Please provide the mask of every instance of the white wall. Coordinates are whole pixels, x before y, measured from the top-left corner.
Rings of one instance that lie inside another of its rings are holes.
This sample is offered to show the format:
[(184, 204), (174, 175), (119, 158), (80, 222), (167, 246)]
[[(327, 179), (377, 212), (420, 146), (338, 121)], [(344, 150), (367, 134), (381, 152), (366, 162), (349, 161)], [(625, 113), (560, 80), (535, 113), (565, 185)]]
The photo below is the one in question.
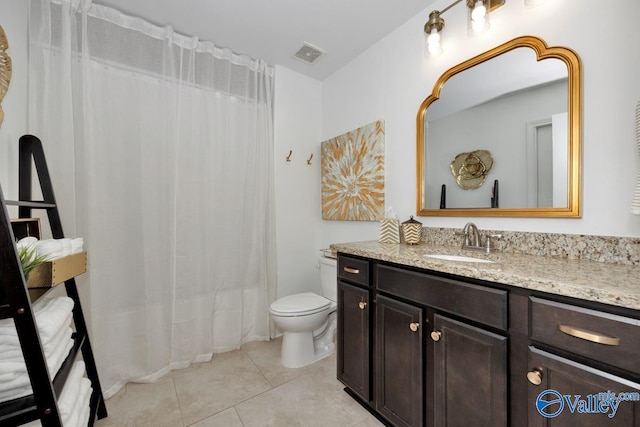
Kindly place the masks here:
[(1, 0), (0, 5), (0, 24), (6, 33), (9, 45), (8, 53), (11, 57), (13, 66), (12, 77), (8, 91), (2, 103), (2, 107), (5, 114), (4, 121), (0, 128), (0, 184), (6, 198), (17, 199), (18, 187), (18, 168), (17, 164), (18, 156), (18, 138), (27, 132), (27, 57), (28, 53), (27, 46), (27, 37), (28, 1), (22, 0)]
[[(438, 77), (449, 68), (469, 58), (518, 36), (537, 35), (550, 44), (572, 47), (581, 58), (583, 67), (583, 213), (581, 219), (537, 219), (471, 218), (480, 228), (601, 235), (640, 236), (640, 217), (630, 215), (637, 163), (635, 141), (635, 106), (640, 97), (640, 80), (636, 77), (640, 64), (636, 17), (640, 15), (640, 3), (636, 0), (621, 0), (606, 9), (594, 0), (552, 0), (535, 8), (525, 8), (521, 0), (510, 0), (491, 15), (491, 29), (481, 36), (467, 37), (465, 8), (460, 4), (442, 15), (446, 22), (442, 43), (444, 52), (439, 58), (424, 57), (423, 26), (431, 9), (443, 9), (450, 1), (439, 1), (408, 22), (323, 82), (322, 140), (378, 119), (386, 120), (386, 204), (392, 205), (403, 221), (416, 211), (416, 179), (415, 175), (416, 115), (421, 102), (430, 94)], [(324, 221), (320, 223), (322, 244), (359, 240), (376, 240), (379, 225), (374, 222), (353, 223)], [(429, 226), (462, 227), (470, 218), (420, 217), (420, 221)], [(594, 22), (598, 22), (599, 31), (595, 30)]]
[[(492, 15), (492, 28), (481, 37), (467, 38), (464, 6), (457, 6), (442, 15), (446, 20), (443, 42), (444, 54), (437, 58), (424, 58), (422, 30), (431, 6), (322, 83), (281, 67), (276, 67), (275, 148), (276, 210), (278, 261), (278, 296), (304, 291), (320, 291), (316, 266), (317, 250), (335, 242), (378, 239), (377, 222), (322, 221), (320, 209), (320, 142), (379, 119), (385, 120), (386, 142), (386, 202), (405, 220), (416, 211), (415, 142), (415, 120), (418, 107), (431, 91), (437, 78), (450, 67), (517, 36), (530, 34), (542, 37), (550, 44), (572, 47), (581, 56), (584, 74), (583, 108), (584, 151), (583, 174), (583, 217), (579, 219), (524, 219), (472, 218), (481, 228), (629, 236), (640, 236), (640, 218), (629, 214), (636, 173), (635, 106), (640, 96), (640, 80), (636, 76), (640, 66), (640, 51), (637, 47), (636, 21), (640, 13), (640, 1), (620, 0), (614, 6), (604, 8), (593, 0), (549, 0), (541, 7), (526, 9), (520, 0), (510, 0)], [(1, 0), (0, 5), (0, 23), (8, 35), (14, 66), (11, 86), (3, 104), (6, 120), (0, 129), (0, 183), (7, 196), (17, 197), (17, 139), (27, 131), (27, 0)], [(420, 217), (426, 226), (461, 227), (469, 218)], [(433, 8), (444, 8), (450, 0), (436, 2)], [(598, 22), (605, 31), (594, 31), (593, 22)], [(305, 161), (312, 152), (314, 156), (311, 167)], [(284, 160), (291, 148), (292, 163)]]
[[(275, 113), (275, 174), (277, 265), (278, 284), (277, 297), (305, 291), (320, 292), (319, 276), (316, 266), (320, 248), (317, 223), (321, 220), (320, 170), (321, 82), (282, 67), (276, 67)], [(290, 162), (284, 160), (291, 150), (293, 151)], [(311, 166), (306, 163), (312, 153)]]

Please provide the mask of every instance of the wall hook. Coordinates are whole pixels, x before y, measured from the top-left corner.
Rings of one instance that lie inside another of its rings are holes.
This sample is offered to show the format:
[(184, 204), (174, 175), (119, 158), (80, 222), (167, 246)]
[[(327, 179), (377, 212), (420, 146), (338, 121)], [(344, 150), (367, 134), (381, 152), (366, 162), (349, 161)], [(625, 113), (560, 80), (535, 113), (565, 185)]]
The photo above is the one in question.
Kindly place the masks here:
[(312, 164), (311, 161), (313, 157), (313, 153), (312, 153), (307, 161), (307, 164), (310, 165)]
[(291, 161), (292, 151), (291, 149), (289, 153), (286, 157), (286, 161), (289, 162)]

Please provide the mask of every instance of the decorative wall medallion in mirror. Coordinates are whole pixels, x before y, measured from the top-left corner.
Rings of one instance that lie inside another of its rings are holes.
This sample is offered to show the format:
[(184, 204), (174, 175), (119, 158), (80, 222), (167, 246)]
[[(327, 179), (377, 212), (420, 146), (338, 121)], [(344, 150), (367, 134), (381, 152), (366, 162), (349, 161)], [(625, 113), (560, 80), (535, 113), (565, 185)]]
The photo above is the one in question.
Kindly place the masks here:
[[(580, 59), (574, 51), (565, 47), (548, 47), (542, 39), (534, 36), (522, 36), (470, 59), (446, 71), (437, 81), (432, 92), (420, 106), (417, 116), (417, 213), (422, 216), (570, 217), (581, 217), (581, 101), (582, 83)], [(458, 153), (471, 152), (480, 147), (490, 152), (494, 162), (493, 168), (483, 177), (491, 182), (500, 182), (500, 208), (492, 208), (493, 187), (485, 184), (471, 190), (458, 187), (450, 167), (451, 161)]]
[[(0, 25), (0, 104), (1, 103), (8, 89), (9, 83), (11, 79), (12, 69), (11, 57), (6, 52), (8, 48), (8, 41), (5, 33), (2, 27)], [(4, 117), (4, 113), (0, 105), (0, 126), (1, 125)]]

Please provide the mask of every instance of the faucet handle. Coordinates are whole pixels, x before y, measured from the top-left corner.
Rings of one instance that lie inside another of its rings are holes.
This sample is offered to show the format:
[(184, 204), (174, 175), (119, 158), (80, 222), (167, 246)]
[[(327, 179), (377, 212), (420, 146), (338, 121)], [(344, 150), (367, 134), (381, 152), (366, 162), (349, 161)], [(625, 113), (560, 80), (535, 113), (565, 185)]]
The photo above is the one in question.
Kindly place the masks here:
[(493, 240), (497, 240), (502, 239), (503, 236), (500, 234), (490, 234), (486, 236), (486, 242), (485, 247), (486, 249), (486, 253), (490, 253), (492, 249), (494, 249), (495, 241)]

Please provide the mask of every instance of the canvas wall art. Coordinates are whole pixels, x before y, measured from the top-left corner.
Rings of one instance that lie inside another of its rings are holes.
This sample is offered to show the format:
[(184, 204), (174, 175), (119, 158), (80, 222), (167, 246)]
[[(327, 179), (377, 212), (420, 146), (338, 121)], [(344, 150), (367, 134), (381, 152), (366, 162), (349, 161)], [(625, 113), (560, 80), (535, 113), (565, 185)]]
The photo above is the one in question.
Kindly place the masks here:
[(384, 144), (385, 138), (384, 121), (379, 120), (321, 143), (322, 199), (322, 219), (329, 220), (377, 221), (384, 217)]

